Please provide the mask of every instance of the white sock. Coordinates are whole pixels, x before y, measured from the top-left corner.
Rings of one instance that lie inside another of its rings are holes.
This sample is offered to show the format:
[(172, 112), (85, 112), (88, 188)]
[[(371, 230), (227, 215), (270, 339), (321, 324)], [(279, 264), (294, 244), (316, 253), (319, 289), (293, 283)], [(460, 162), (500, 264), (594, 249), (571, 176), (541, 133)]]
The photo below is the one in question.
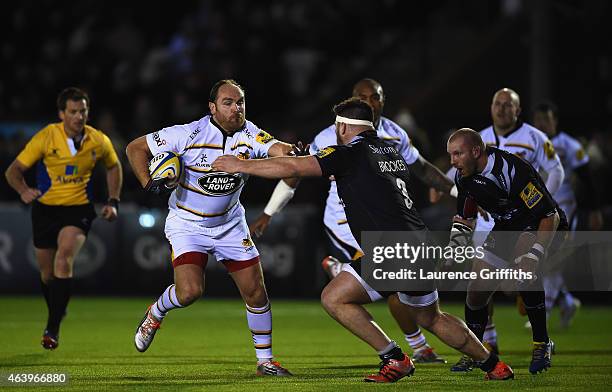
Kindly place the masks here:
[(483, 336), (483, 340), (484, 342), (493, 343), (493, 344), (497, 343), (497, 337), (496, 328), (494, 323), (488, 323), (486, 327)]
[(417, 331), (411, 334), (405, 334), (405, 338), (407, 342), (408, 342), (410, 346), (415, 352), (423, 349), (429, 347), (426, 340), (425, 336), (424, 336), (421, 331), (418, 327)]
[(167, 312), (175, 308), (180, 308), (184, 307), (180, 304), (176, 295), (176, 287), (174, 283), (168, 287), (151, 308), (151, 312), (155, 318), (161, 321), (166, 316)]
[(572, 294), (564, 287), (561, 291), (561, 293), (564, 297), (563, 300), (564, 302), (566, 307), (570, 307), (574, 306), (574, 302), (575, 300)]
[(542, 279), (543, 286), (545, 293), (545, 308), (549, 313), (553, 307), (556, 300), (560, 293), (560, 291), (564, 284), (563, 280), (563, 276), (559, 273), (549, 273), (548, 275), (544, 275)]
[(252, 335), (257, 359), (259, 364), (273, 360), (272, 349), (272, 321), (271, 308), (269, 302), (264, 306), (259, 308), (246, 305), (247, 322)]

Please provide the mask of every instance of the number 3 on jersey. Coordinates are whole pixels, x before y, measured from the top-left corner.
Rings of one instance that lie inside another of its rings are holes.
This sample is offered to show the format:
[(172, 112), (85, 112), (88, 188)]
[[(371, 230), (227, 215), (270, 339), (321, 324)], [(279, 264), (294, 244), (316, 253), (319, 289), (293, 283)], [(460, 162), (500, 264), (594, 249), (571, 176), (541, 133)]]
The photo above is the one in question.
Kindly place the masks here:
[(400, 178), (396, 178), (396, 183), (402, 194), (403, 195), (405, 204), (408, 209), (411, 209), (413, 205), (413, 202), (409, 196), (406, 186), (405, 182)]

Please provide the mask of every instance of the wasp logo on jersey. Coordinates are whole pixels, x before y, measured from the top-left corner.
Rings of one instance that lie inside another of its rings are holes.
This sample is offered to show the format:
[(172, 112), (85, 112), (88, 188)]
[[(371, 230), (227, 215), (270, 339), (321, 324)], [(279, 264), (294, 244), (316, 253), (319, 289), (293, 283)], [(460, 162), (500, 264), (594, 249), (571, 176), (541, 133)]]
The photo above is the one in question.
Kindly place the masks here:
[(274, 139), (274, 137), (268, 133), (262, 130), (258, 132), (258, 133), (256, 136), (256, 141), (262, 144), (265, 144)]
[(543, 196), (542, 192), (537, 189), (533, 183), (529, 182), (526, 186), (521, 192), (520, 195), (521, 199), (525, 202), (526, 206), (530, 209), (532, 208), (540, 202)]
[(548, 159), (553, 159), (555, 156), (555, 150), (553, 145), (551, 141), (547, 140), (544, 144), (544, 150), (546, 155)]
[(239, 159), (248, 160), (250, 157), (250, 151), (248, 150), (246, 150), (242, 152), (239, 152), (237, 156)]
[(246, 252), (251, 251), (254, 246), (254, 244), (251, 238), (246, 238), (242, 240), (242, 245), (245, 249)]
[(318, 152), (316, 155), (317, 155), (317, 157), (321, 158), (325, 157), (329, 155), (335, 151), (335, 148), (331, 147), (326, 147)]
[(213, 172), (200, 177), (197, 181), (204, 193), (211, 196), (221, 196), (228, 195), (237, 191), (243, 184), (243, 180), (240, 174), (232, 174), (221, 172)]

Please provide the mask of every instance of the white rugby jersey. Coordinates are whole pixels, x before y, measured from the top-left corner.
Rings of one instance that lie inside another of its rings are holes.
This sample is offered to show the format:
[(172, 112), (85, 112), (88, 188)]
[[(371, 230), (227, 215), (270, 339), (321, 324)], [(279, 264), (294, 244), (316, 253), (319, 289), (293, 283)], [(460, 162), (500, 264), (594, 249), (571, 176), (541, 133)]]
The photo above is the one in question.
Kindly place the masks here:
[(563, 181), (559, 189), (553, 196), (554, 198), (566, 214), (570, 220), (576, 207), (576, 203), (575, 196), (572, 184), (572, 178), (571, 174), (575, 169), (588, 163), (589, 158), (579, 141), (564, 132), (560, 132), (551, 139), (551, 140), (564, 168), (565, 176)]
[(240, 193), (249, 176), (241, 173), (231, 174), (223, 172), (212, 171), (211, 165), (218, 156), (230, 154), (245, 159), (266, 158), (269, 148), (277, 142), (271, 135), (259, 128), (250, 121), (246, 121), (243, 129), (229, 136), (215, 123), (211, 116), (207, 115), (199, 120), (187, 124), (168, 127), (146, 135), (147, 144), (153, 155), (168, 151), (175, 152), (181, 156), (185, 169), (178, 186), (172, 193), (168, 201), (169, 209), (184, 219), (200, 221), (206, 226), (216, 226), (225, 222), (237, 213), (243, 210), (239, 200)]
[(532, 165), (538, 171), (542, 170), (548, 172), (561, 163), (552, 143), (544, 133), (536, 128), (526, 123), (522, 123), (519, 128), (502, 137), (496, 134), (492, 125), (479, 132), (486, 146), (493, 146), (521, 157)]
[[(391, 120), (382, 116), (377, 131), (377, 136), (393, 144), (405, 160), (409, 165), (415, 162), (420, 156), (419, 152), (411, 143), (409, 136), (401, 127)], [(345, 212), (339, 198), (335, 181), (331, 181), (324, 214), (324, 224), (329, 228), (333, 230), (338, 237), (343, 238), (346, 231), (352, 238), (348, 225)], [(310, 145), (310, 153), (315, 154), (320, 150), (326, 147), (338, 144), (335, 129), (335, 123), (320, 132), (315, 136), (314, 140)]]

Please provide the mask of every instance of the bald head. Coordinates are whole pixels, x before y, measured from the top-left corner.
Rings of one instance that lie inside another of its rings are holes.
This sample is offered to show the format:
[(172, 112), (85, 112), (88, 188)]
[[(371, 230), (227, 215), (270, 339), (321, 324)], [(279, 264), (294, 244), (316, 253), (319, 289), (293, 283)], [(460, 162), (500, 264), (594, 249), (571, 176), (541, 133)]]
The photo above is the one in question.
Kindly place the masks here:
[(480, 147), (482, 152), (484, 149), (484, 143), (479, 133), (469, 128), (462, 128), (452, 133), (448, 140), (448, 143), (455, 141), (464, 143), (468, 148), (476, 147)]
[(519, 95), (513, 90), (508, 88), (503, 88), (495, 93), (491, 105), (491, 113), (494, 129), (497, 134), (501, 136), (504, 136), (515, 128), (518, 123), (518, 119), (521, 112)]
[(353, 96), (362, 100), (369, 104), (372, 108), (374, 119), (374, 124), (377, 128), (382, 114), (384, 103), (384, 93), (381, 84), (376, 80), (368, 78), (365, 78), (358, 81), (353, 88)]
[(477, 172), (480, 172), (486, 163), (485, 146), (480, 134), (469, 128), (461, 128), (453, 133), (448, 140), (447, 147), (447, 151), (449, 155), (452, 167), (455, 167), (461, 176), (469, 176)]
[(501, 94), (507, 94), (514, 103), (519, 107), (520, 107), (520, 97), (517, 92), (512, 89), (508, 88), (503, 88), (499, 90), (494, 94), (493, 101)]

